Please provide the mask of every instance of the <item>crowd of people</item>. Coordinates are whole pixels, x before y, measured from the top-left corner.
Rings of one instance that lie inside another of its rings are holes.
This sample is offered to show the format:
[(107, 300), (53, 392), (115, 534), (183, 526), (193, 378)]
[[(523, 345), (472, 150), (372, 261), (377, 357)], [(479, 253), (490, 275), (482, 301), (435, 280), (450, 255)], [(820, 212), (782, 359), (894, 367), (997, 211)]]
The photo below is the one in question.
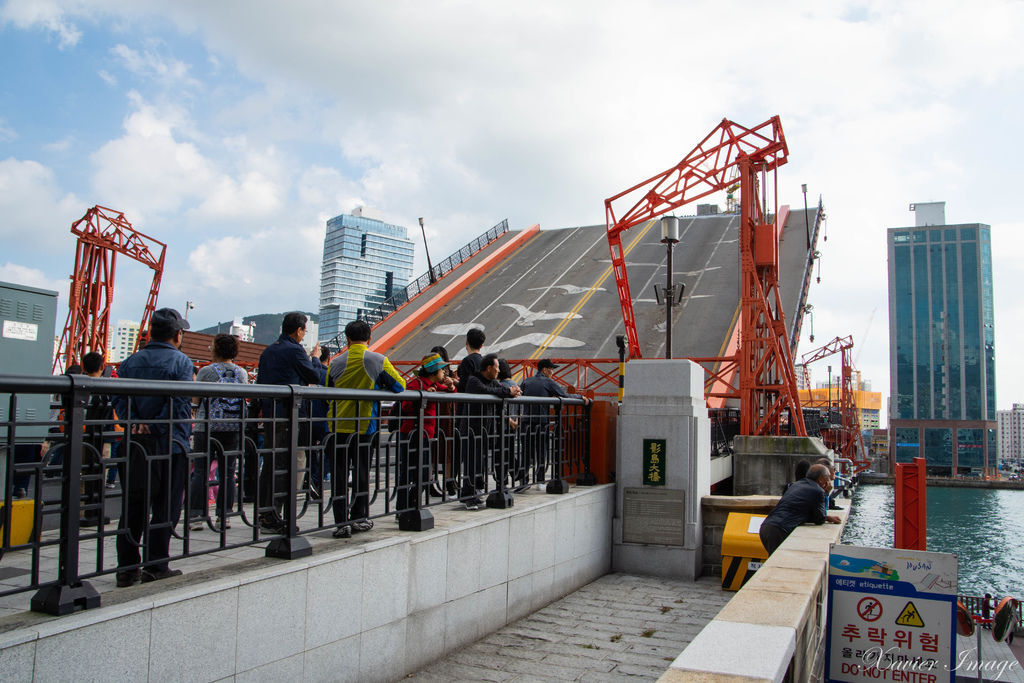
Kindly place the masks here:
[[(93, 395), (87, 415), (87, 448), (83, 454), (82, 524), (110, 523), (103, 515), (101, 488), (121, 476), (125, 499), (117, 539), (117, 586), (124, 587), (180, 575), (168, 565), (171, 537), (185, 507), (191, 531), (228, 529), (236, 512), (236, 492), (255, 505), (256, 522), (264, 532), (287, 535), (296, 515), (291, 490), (304, 491), (308, 499), (322, 499), (328, 484), (336, 539), (372, 530), (370, 477), (383, 430), (397, 432), (394, 509), (400, 529), (421, 529), (424, 512), (418, 501), (441, 497), (474, 511), (486, 503), (479, 497), (490, 488), (490, 476), (499, 491), (523, 491), (533, 481), (544, 481), (548, 465), (549, 405), (537, 402), (510, 408), (494, 401), (461, 403), (399, 397), (385, 416), (379, 401), (352, 399), (298, 400), (297, 409), (290, 400), (265, 397), (247, 402), (242, 396), (191, 396)], [(263, 350), (254, 376), (256, 385), (324, 386), (343, 389), (520, 397), (573, 397), (552, 377), (557, 366), (547, 358), (539, 361), (537, 374), (516, 384), (506, 360), (482, 352), (487, 337), (482, 329), (469, 329), (465, 342), (466, 356), (455, 366), (443, 345), (430, 348), (407, 383), (385, 355), (370, 350), (371, 328), (364, 320), (351, 321), (345, 328), (346, 348), (333, 357), (317, 343), (309, 353), (303, 345), (308, 318), (296, 311), (285, 315), (279, 338)], [(188, 323), (175, 309), (162, 308), (152, 314), (148, 342), (119, 365), (116, 376), (129, 379), (248, 384), (250, 375), (236, 363), (239, 341), (228, 334), (215, 335), (211, 349), (212, 361), (195, 372), (193, 363), (180, 349)], [(92, 376), (110, 375), (99, 353), (85, 355), (80, 372)], [(109, 469), (104, 481), (104, 463), (113, 458), (121, 465)], [(465, 436), (459, 439), (438, 439), (457, 432)], [(130, 437), (120, 432), (127, 423)]]

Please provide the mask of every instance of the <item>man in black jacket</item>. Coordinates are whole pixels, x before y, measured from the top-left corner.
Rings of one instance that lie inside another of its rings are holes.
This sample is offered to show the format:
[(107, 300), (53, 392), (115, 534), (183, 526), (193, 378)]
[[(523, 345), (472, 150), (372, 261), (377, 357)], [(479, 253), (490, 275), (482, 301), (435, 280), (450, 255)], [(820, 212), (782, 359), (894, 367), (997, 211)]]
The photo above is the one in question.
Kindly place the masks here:
[(827, 515), (827, 493), (832, 487), (828, 468), (820, 464), (815, 464), (808, 469), (806, 477), (792, 484), (785, 492), (777, 504), (761, 524), (759, 536), (770, 556), (796, 527), (808, 522), (818, 525), (828, 522), (838, 524), (842, 520), (837, 516)]
[[(483, 462), (489, 436), (496, 436), (500, 428), (497, 421), (501, 411), (500, 407), (488, 404), (471, 404), (466, 407), (468, 416), (467, 425), (470, 456), (465, 464), (467, 470), (463, 482), (461, 496), (470, 498), (463, 502), (468, 509), (478, 509), (483, 502), (476, 496), (474, 481), (485, 478), (486, 466)], [(479, 372), (468, 378), (465, 383), (465, 394), (485, 394), (505, 398), (515, 398), (522, 394), (519, 386), (507, 387), (497, 380), (499, 369), (498, 357), (493, 353), (482, 357)]]

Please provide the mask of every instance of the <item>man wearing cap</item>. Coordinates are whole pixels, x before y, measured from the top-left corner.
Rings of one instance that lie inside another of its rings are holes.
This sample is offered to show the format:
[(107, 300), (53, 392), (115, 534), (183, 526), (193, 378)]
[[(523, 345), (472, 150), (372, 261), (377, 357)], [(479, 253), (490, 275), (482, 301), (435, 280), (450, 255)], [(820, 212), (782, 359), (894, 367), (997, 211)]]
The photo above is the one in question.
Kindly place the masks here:
[[(122, 448), (127, 448), (127, 469), (124, 513), (121, 518), (116, 542), (118, 559), (117, 587), (128, 587), (139, 581), (148, 582), (179, 575), (182, 571), (169, 569), (167, 561), (172, 530), (179, 520), (187, 475), (187, 455), (191, 430), (191, 398), (187, 396), (172, 397), (157, 394), (136, 396), (117, 395), (113, 397), (114, 410), (119, 417), (130, 421)], [(117, 375), (126, 379), (193, 381), (193, 363), (179, 349), (188, 324), (175, 309), (162, 308), (152, 314), (148, 344), (120, 364)], [(145, 543), (148, 567), (140, 569), (140, 547)], [(147, 515), (151, 516), (145, 540), (143, 535)], [(164, 421), (172, 419), (170, 426)]]
[(785, 491), (779, 501), (763, 521), (759, 530), (759, 538), (770, 556), (775, 551), (796, 527), (809, 522), (819, 525), (825, 522), (839, 524), (842, 518), (832, 515), (827, 515), (827, 502), (828, 494), (832, 487), (829, 470), (824, 464), (814, 464), (809, 468), (805, 477), (796, 482)]
[[(373, 523), (369, 518), (369, 471), (371, 456), (379, 429), (380, 401), (343, 399), (330, 401), (328, 408), (328, 428), (336, 432), (335, 459), (332, 467), (333, 501), (332, 506), (337, 527), (333, 535), (337, 538), (347, 538), (354, 534), (372, 529)], [(400, 394), (405, 388), (405, 382), (385, 355), (368, 350), (371, 331), (369, 324), (361, 319), (346, 324), (345, 332), (348, 349), (331, 361), (326, 381), (327, 387), (369, 390), (386, 390)], [(352, 469), (354, 491), (346, 492), (347, 472)]]
[[(523, 442), (523, 453), (526, 461), (516, 474), (519, 481), (518, 490), (528, 485), (527, 470), (531, 461), (533, 462), (536, 482), (542, 482), (545, 476), (548, 457), (549, 406), (533, 404), (524, 406), (524, 417), (522, 434)], [(523, 396), (541, 397), (582, 398), (587, 405), (591, 400), (576, 394), (568, 394), (563, 386), (553, 379), (554, 371), (558, 366), (546, 358), (539, 361), (537, 367), (537, 374), (524, 379), (521, 384)]]

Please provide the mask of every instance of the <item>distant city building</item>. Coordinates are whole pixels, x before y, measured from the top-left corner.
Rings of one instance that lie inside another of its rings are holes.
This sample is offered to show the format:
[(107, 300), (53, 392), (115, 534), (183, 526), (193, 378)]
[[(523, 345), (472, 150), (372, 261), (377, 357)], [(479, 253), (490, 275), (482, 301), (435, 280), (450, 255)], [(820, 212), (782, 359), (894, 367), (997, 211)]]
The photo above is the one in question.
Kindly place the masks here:
[(320, 298), (319, 338), (307, 333), (307, 338), (329, 341), (342, 334), (345, 325), (391, 297), (394, 290), (406, 286), (412, 275), (414, 243), (408, 238), (406, 228), (385, 223), (369, 209), (359, 207), (350, 214), (339, 215), (327, 221), (323, 255)]
[(302, 345), (310, 353), (318, 342), (319, 336), (319, 323), (308, 320), (306, 326), (306, 333)]
[(230, 329), (228, 333), (237, 337), (240, 341), (249, 342), (253, 342), (255, 334), (255, 322), (244, 323), (242, 317), (235, 317), (232, 322)]
[(118, 320), (111, 345), (107, 357), (108, 362), (115, 363), (119, 363), (133, 353), (139, 335), (140, 323), (135, 321), (125, 320)]
[(891, 412), (890, 419), (892, 462), (908, 462), (914, 457), (925, 457), (930, 475), (981, 475), (996, 464), (996, 401), (993, 298), (990, 226), (978, 223), (946, 225), (944, 202), (910, 205), (916, 216), (915, 227), (890, 228), (887, 233), (889, 304)]
[(998, 455), (1000, 460), (1020, 462), (1024, 457), (1024, 404), (1014, 403), (1011, 410), (997, 410), (997, 433)]

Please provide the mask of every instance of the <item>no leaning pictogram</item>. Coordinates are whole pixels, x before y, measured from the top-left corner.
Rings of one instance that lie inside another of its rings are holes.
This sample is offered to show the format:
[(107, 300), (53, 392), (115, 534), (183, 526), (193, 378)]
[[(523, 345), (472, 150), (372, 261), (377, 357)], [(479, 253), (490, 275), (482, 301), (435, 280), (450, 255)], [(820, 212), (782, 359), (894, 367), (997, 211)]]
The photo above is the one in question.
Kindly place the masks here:
[(869, 596), (861, 599), (857, 605), (857, 610), (858, 614), (864, 621), (871, 622), (877, 621), (882, 615), (882, 605), (878, 599)]

